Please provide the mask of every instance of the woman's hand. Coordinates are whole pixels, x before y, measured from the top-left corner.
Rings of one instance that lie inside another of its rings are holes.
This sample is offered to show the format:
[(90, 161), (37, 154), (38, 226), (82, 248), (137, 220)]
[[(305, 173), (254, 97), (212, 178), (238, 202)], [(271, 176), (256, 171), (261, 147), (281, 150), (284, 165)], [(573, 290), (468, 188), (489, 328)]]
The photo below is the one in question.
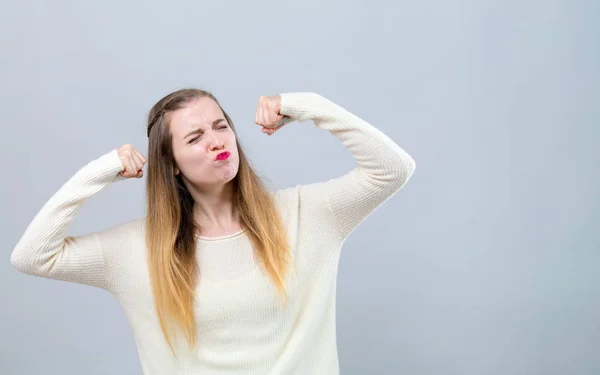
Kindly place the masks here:
[(126, 178), (141, 178), (143, 175), (143, 167), (146, 162), (146, 158), (137, 150), (131, 145), (127, 144), (122, 146), (117, 150), (119, 158), (123, 165), (123, 169), (120, 173), (120, 175)]
[(274, 96), (260, 96), (255, 118), (255, 123), (262, 127), (262, 131), (267, 134), (271, 135), (285, 125), (288, 121), (289, 117), (280, 114), (281, 104), (281, 96), (278, 95)]

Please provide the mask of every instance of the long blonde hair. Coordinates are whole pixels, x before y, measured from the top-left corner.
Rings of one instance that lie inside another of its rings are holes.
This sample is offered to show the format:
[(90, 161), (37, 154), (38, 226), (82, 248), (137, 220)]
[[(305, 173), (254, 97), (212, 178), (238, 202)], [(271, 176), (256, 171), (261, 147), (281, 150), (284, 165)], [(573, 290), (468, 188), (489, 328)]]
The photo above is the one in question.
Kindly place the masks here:
[[(196, 322), (194, 314), (195, 288), (198, 281), (199, 271), (195, 254), (197, 225), (193, 216), (194, 201), (181, 179), (181, 175), (176, 176), (169, 122), (169, 113), (181, 108), (198, 97), (209, 97), (218, 104), (235, 134), (233, 122), (212, 94), (201, 89), (183, 89), (172, 92), (158, 101), (149, 112), (147, 133), (148, 137), (148, 165), (146, 191), (147, 195), (146, 239), (149, 271), (156, 309), (162, 332), (170, 348), (174, 353), (173, 335), (178, 327), (192, 349), (196, 341)], [(250, 165), (238, 140), (239, 172), (232, 182), (234, 189), (234, 205), (239, 214), (241, 223), (253, 245), (256, 253), (280, 295), (287, 296), (285, 277), (290, 265), (290, 254), (284, 227), (275, 205), (265, 185)]]

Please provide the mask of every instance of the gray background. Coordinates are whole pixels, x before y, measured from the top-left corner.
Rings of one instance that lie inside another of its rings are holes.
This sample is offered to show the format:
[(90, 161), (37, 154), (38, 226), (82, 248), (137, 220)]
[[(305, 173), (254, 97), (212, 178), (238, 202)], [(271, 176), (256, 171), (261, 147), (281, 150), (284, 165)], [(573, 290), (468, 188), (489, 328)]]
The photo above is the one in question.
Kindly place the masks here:
[[(30, 220), (47, 200), (79, 167), (113, 148), (130, 142), (146, 153), (145, 116), (151, 105), (166, 92), (188, 85), (212, 90), (231, 114), (254, 163), (276, 188), (334, 178), (355, 165), (350, 155), (334, 137), (306, 123), (286, 128), (271, 138), (263, 135), (253, 121), (258, 96), (288, 91), (313, 91), (324, 95), (384, 130), (416, 159), (417, 170), (407, 187), (374, 213), (347, 241), (340, 267), (338, 305), (338, 340), (342, 374), (600, 374), (600, 236), (595, 232), (600, 222), (600, 153), (595, 149), (600, 137), (600, 6), (596, 1), (431, 1), (413, 2), (303, 1), (292, 3), (273, 1), (236, 2), (220, 1), (54, 2), (4, 0), (0, 5), (1, 192), (0, 333), (0, 374), (140, 374), (137, 355), (124, 313), (108, 293), (88, 287), (30, 277), (11, 269), (9, 255)], [(82, 235), (144, 214), (144, 181), (135, 180), (109, 188), (87, 202), (69, 233)]]

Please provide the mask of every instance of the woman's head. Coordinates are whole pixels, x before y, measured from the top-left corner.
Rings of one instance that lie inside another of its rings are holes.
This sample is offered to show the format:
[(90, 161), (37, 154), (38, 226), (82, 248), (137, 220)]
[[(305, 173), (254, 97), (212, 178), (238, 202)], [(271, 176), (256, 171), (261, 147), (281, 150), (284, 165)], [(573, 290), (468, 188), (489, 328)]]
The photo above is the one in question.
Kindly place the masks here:
[(151, 146), (172, 171), (174, 175), (190, 190), (206, 191), (220, 188), (234, 179), (238, 172), (240, 160), (240, 151), (232, 122), (215, 97), (208, 92), (196, 89), (185, 89), (169, 94), (155, 104), (149, 114), (148, 133)]
[[(194, 314), (195, 288), (202, 265), (197, 265), (196, 252), (196, 235), (200, 229), (194, 218), (194, 200), (192, 192), (218, 191), (225, 186), (231, 186), (234, 208), (259, 260), (280, 294), (286, 295), (285, 277), (290, 265), (290, 257), (286, 234), (276, 206), (266, 187), (250, 165), (238, 141), (232, 120), (211, 93), (197, 89), (183, 89), (171, 93), (159, 100), (150, 110), (147, 129), (148, 141), (147, 203), (146, 238), (149, 269), (156, 309), (160, 324), (168, 344), (173, 350), (172, 335), (177, 331), (182, 332), (190, 347), (194, 345), (197, 326)], [(214, 160), (223, 152), (228, 152), (226, 160)]]

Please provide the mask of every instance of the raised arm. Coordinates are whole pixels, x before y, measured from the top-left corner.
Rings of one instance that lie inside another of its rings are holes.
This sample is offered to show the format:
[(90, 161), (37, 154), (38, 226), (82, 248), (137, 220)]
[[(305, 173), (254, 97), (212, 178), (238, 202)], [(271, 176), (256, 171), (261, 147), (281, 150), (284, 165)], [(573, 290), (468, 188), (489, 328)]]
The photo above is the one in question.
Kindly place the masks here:
[(77, 237), (67, 236), (66, 232), (76, 216), (78, 210), (86, 200), (106, 187), (114, 181), (130, 177), (141, 177), (141, 167), (130, 155), (138, 152), (130, 146), (122, 146), (92, 161), (78, 171), (47, 201), (28, 226), (11, 254), (11, 264), (21, 272), (36, 276), (84, 284), (108, 289), (104, 256), (99, 233), (93, 233)]
[(357, 161), (357, 167), (344, 175), (321, 184), (315, 184), (313, 189), (308, 189), (317, 194), (324, 191), (325, 199), (336, 227), (342, 239), (346, 238), (353, 230), (377, 208), (405, 185), (415, 170), (415, 162), (411, 156), (386, 135), (370, 124), (331, 101), (315, 93), (283, 93), (281, 97), (280, 114), (297, 121), (312, 120), (317, 127), (328, 131), (339, 139)]

